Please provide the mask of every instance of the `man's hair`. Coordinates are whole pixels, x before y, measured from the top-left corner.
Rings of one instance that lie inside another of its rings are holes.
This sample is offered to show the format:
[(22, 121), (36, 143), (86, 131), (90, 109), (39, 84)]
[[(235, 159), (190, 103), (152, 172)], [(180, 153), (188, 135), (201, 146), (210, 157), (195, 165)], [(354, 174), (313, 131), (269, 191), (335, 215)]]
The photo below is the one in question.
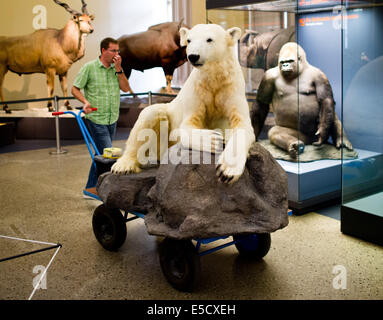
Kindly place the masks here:
[(115, 39), (110, 37), (106, 37), (108, 38), (103, 39), (100, 44), (100, 50), (102, 54), (102, 49), (108, 50), (107, 49), (109, 48), (109, 44), (111, 43), (116, 44), (118, 44), (118, 41)]

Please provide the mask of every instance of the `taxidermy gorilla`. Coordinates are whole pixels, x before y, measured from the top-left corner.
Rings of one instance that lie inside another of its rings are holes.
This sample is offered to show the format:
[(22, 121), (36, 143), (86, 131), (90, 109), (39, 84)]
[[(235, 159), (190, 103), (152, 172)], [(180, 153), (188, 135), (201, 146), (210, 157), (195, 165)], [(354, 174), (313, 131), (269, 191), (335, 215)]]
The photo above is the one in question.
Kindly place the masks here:
[(335, 146), (339, 149), (342, 145), (351, 150), (352, 146), (342, 129), (342, 125), (335, 112), (333, 95), (331, 87), (325, 74), (317, 68), (312, 66), (307, 62), (305, 52), (298, 44), (289, 42), (282, 47), (279, 54), (279, 65), (266, 71), (258, 89), (256, 101), (251, 112), (252, 124), (257, 138), (262, 128), (269, 109), (269, 104), (272, 103), (276, 125), (269, 130), (268, 136), (271, 143), (288, 152), (293, 159), (297, 158), (298, 154), (302, 153), (306, 144), (323, 145), (330, 135)]

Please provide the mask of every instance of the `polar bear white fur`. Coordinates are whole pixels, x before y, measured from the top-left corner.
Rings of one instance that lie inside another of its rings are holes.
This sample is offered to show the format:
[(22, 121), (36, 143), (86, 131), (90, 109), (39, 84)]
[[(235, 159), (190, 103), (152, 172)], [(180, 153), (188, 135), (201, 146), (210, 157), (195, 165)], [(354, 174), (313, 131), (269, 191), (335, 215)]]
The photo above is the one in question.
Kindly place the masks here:
[[(164, 153), (172, 143), (170, 139), (164, 142), (174, 130), (178, 130), (181, 144), (185, 148), (214, 153), (222, 152), (223, 143), (225, 140), (225, 148), (218, 158), (216, 165), (217, 175), (222, 182), (231, 183), (235, 182), (243, 173), (251, 144), (256, 141), (249, 114), (249, 108), (245, 94), (245, 83), (235, 50), (235, 45), (240, 37), (241, 30), (235, 27), (225, 31), (221, 26), (213, 24), (198, 24), (190, 30), (186, 28), (180, 28), (181, 46), (187, 46), (187, 58), (194, 68), (187, 80), (175, 99), (169, 103), (152, 105), (145, 108), (140, 114), (130, 134), (123, 154), (112, 167), (112, 173), (123, 174), (141, 171), (142, 165), (138, 159), (139, 150), (145, 142), (141, 133), (149, 129), (155, 131), (155, 138), (151, 139), (150, 144), (157, 144), (157, 159), (161, 159)], [(160, 136), (160, 125), (162, 121), (168, 122), (167, 136)], [(227, 133), (223, 138), (222, 131)]]

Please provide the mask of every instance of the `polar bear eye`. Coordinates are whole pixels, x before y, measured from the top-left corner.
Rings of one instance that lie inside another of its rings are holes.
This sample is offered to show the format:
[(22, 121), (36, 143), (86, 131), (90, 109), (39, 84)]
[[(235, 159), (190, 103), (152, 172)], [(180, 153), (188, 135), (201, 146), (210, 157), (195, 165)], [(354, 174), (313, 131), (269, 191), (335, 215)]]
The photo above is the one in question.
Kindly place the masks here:
[(187, 43), (190, 43), (192, 41), (189, 39), (187, 39)]
[(210, 42), (214, 41), (210, 38), (209, 38), (205, 41)]

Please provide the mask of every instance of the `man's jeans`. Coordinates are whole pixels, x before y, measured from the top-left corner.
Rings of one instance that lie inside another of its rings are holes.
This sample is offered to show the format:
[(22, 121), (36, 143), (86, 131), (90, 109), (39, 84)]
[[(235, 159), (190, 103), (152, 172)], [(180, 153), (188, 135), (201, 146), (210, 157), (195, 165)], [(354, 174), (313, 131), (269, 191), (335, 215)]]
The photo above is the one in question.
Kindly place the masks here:
[[(89, 120), (86, 120), (86, 123), (89, 130), (91, 136), (100, 154), (104, 154), (103, 153), (104, 148), (112, 147), (112, 141), (114, 138), (116, 130), (117, 122), (113, 124), (109, 125), (100, 125), (93, 122)], [(89, 174), (88, 181), (86, 185), (86, 188), (96, 187), (98, 178), (97, 171), (96, 163), (92, 163)]]

